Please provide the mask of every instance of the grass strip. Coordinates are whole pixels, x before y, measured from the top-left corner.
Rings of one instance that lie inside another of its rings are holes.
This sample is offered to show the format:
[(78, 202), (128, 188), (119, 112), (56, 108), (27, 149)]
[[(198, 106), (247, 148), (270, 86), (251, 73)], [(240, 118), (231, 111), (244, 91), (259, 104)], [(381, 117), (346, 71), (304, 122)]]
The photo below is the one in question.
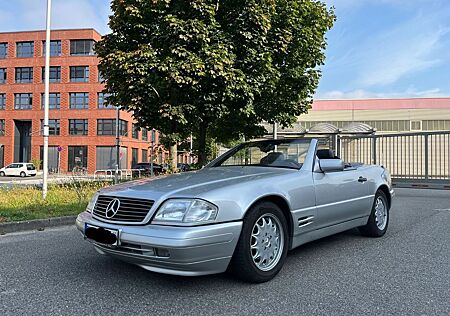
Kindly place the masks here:
[(109, 184), (104, 182), (78, 182), (74, 181), (67, 184), (49, 186), (47, 197), (44, 201), (42, 196), (42, 192), (40, 188), (32, 187), (17, 187), (10, 189), (0, 189), (0, 222), (20, 221), (74, 215), (78, 214), (84, 210), (93, 194), (101, 188)]

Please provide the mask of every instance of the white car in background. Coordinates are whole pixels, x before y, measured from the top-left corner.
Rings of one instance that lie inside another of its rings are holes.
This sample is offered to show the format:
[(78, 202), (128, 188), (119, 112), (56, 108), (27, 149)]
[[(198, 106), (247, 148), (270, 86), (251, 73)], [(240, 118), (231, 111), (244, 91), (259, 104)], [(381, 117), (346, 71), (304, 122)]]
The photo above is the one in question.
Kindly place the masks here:
[(0, 169), (0, 176), (18, 176), (22, 177), (31, 176), (35, 176), (36, 174), (36, 170), (35, 166), (31, 163), (13, 163)]

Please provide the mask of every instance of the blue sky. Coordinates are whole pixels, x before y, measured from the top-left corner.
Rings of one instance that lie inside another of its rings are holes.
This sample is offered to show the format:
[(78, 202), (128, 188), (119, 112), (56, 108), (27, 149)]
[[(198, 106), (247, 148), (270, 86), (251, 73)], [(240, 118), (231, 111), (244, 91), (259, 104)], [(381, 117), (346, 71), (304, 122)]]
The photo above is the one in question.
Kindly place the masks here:
[[(327, 34), (328, 42), (326, 65), (322, 69), (324, 74), (315, 97), (329, 99), (358, 98), (421, 97), (450, 96), (450, 0), (324, 0), (330, 6), (335, 6), (338, 19), (333, 29)], [(109, 0), (53, 0), (53, 11), (52, 28), (93, 27), (103, 34), (108, 32), (107, 23), (109, 12)], [(43, 29), (45, 25), (45, 10), (46, 0), (0, 0), (0, 32), (9, 31)]]

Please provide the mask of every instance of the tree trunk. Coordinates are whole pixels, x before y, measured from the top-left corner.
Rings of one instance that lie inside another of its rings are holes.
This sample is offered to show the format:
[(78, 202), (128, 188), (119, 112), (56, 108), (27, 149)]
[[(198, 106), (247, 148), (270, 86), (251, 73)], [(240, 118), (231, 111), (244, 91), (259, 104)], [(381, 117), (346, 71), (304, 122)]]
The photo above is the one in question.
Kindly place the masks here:
[(206, 164), (207, 160), (206, 146), (207, 126), (206, 124), (202, 124), (200, 125), (199, 136), (199, 148), (198, 163), (200, 166), (204, 166)]
[(170, 145), (170, 150), (169, 148), (170, 153), (170, 157), (171, 163), (170, 167), (173, 172), (175, 172), (177, 169), (177, 143), (175, 142)]

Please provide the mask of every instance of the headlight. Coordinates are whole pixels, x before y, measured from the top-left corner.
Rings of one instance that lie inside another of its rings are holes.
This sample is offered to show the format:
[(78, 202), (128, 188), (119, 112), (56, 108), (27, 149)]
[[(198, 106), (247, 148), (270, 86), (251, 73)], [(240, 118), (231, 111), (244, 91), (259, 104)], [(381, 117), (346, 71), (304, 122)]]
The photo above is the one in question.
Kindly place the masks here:
[(96, 192), (91, 199), (88, 204), (86, 208), (86, 211), (90, 213), (92, 213), (93, 210), (97, 201), (99, 194), (99, 192)]
[(163, 203), (158, 210), (152, 222), (153, 223), (169, 223), (194, 224), (202, 224), (214, 221), (217, 215), (218, 207), (206, 201), (197, 199), (170, 199)]

